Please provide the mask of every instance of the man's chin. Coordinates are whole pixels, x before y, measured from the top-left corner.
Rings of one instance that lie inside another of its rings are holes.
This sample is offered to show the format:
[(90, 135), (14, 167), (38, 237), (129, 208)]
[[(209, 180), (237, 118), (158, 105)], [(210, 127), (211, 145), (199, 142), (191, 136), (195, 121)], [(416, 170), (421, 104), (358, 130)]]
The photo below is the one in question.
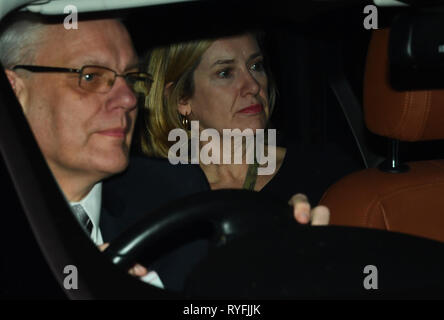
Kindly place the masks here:
[(118, 158), (105, 158), (101, 159), (95, 163), (95, 167), (96, 167), (98, 171), (102, 172), (104, 176), (104, 178), (117, 174), (123, 171), (128, 167), (129, 161), (128, 156), (122, 156)]

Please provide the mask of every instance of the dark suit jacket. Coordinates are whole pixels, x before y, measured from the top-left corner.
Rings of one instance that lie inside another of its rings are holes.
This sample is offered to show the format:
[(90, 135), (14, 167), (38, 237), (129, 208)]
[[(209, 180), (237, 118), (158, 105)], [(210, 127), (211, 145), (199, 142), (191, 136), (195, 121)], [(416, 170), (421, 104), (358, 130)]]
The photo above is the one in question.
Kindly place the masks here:
[[(105, 242), (111, 242), (124, 231), (146, 215), (168, 203), (191, 194), (210, 190), (206, 177), (198, 165), (172, 165), (165, 159), (157, 159), (141, 157), (130, 158), (129, 168), (123, 173), (106, 180), (103, 184), (102, 209), (100, 224), (101, 232)], [(149, 267), (157, 272), (166, 288), (175, 291), (182, 291), (187, 274), (193, 267), (206, 253), (208, 249), (208, 242), (201, 240), (192, 242), (169, 254), (164, 256)]]

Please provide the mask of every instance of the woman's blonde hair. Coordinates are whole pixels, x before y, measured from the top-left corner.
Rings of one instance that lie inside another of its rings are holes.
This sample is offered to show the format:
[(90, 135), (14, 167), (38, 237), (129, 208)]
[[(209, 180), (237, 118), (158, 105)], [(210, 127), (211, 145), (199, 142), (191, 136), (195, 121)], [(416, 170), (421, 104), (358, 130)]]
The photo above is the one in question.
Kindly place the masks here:
[[(146, 98), (144, 107), (142, 113), (142, 120), (141, 127), (142, 132), (141, 141), (141, 148), (143, 153), (149, 156), (167, 158), (169, 149), (176, 141), (168, 141), (169, 132), (173, 129), (180, 128), (187, 130), (182, 123), (180, 115), (177, 108), (179, 103), (182, 99), (187, 99), (192, 97), (194, 93), (194, 86), (193, 75), (201, 60), (202, 56), (215, 40), (197, 40), (194, 41), (172, 44), (166, 47), (160, 47), (152, 50), (149, 58), (148, 71), (153, 77), (154, 81), (149, 94)], [(276, 95), (276, 87), (268, 71), (268, 91), (270, 115), (274, 106)]]

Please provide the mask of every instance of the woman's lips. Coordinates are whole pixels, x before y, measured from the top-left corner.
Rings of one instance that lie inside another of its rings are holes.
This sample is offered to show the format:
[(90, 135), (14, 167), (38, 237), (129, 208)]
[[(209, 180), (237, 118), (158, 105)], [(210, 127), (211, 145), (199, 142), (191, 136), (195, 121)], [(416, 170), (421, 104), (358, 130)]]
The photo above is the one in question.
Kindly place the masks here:
[(239, 113), (248, 114), (254, 114), (262, 112), (263, 108), (264, 107), (260, 104), (253, 104), (255, 105), (251, 105), (239, 111)]
[(110, 130), (105, 130), (98, 132), (99, 134), (108, 136), (120, 138), (124, 138), (126, 134), (126, 129), (108, 129)]

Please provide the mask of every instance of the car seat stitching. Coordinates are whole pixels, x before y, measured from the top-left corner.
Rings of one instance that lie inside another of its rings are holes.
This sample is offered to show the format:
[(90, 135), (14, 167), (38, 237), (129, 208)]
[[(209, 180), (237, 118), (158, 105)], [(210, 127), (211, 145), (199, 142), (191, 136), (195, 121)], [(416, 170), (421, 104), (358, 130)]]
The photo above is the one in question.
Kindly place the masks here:
[[(398, 189), (390, 193), (383, 196), (378, 194), (375, 197), (369, 204), (367, 208), (364, 213), (364, 218), (365, 226), (374, 227), (374, 224), (370, 222), (371, 215), (370, 217), (371, 208), (377, 206), (381, 205), (382, 206), (382, 202), (400, 193), (408, 191), (420, 190), (420, 189), (433, 187), (437, 185), (444, 185), (444, 181), (437, 181), (431, 183), (405, 187), (406, 188)], [(386, 228), (390, 227), (387, 216), (386, 211), (382, 209), (383, 213), (384, 221)]]
[(391, 230), (390, 224), (389, 224), (386, 212), (384, 209), (384, 207), (381, 201), (379, 201), (378, 204), (378, 206), (381, 212), (384, 222), (386, 230)]
[(439, 180), (437, 181), (425, 184), (412, 185), (404, 187), (405, 188), (397, 189), (395, 190), (390, 193), (386, 194), (381, 200), (384, 200), (397, 194), (403, 192), (408, 191), (419, 190), (425, 188), (429, 188), (438, 185), (444, 185), (444, 181), (441, 181)]
[(429, 115), (431, 107), (431, 91), (429, 90), (425, 92), (426, 96), (424, 97), (426, 98), (425, 105), (425, 109), (423, 112), (423, 117), (421, 122), (420, 129), (417, 134), (417, 140), (419, 140), (424, 134), (425, 129), (426, 125)]
[(405, 119), (407, 116), (409, 109), (412, 103), (413, 96), (411, 92), (406, 92), (402, 109), (402, 113), (400, 119), (400, 120), (394, 131), (395, 135), (400, 135), (403, 131), (405, 125), (404, 123)]
[(377, 202), (378, 202), (379, 195), (375, 195), (375, 198), (370, 202), (368, 207), (367, 208), (365, 213), (364, 214), (365, 224), (363, 224), (367, 226), (371, 226), (374, 225), (370, 223), (370, 214), (372, 207), (377, 206)]

